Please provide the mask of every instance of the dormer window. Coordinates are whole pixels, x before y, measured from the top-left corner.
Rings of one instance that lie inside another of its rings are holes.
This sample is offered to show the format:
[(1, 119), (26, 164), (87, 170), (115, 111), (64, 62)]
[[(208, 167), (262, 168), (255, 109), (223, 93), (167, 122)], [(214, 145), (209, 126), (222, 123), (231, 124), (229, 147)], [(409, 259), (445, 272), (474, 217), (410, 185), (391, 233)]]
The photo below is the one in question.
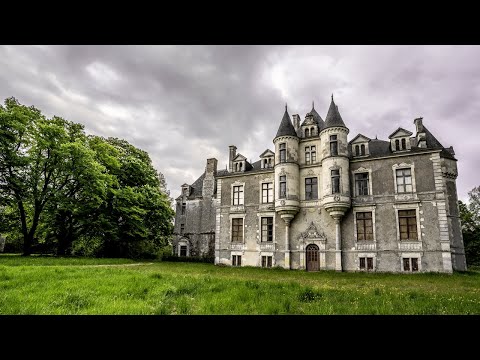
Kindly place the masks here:
[(305, 137), (309, 137), (310, 135), (310, 131), (307, 127), (307, 129), (305, 129)]
[(350, 142), (351, 146), (352, 155), (355, 157), (360, 156), (368, 156), (369, 154), (369, 143), (371, 139), (361, 134), (359, 134)]
[(391, 143), (391, 148), (392, 152), (399, 151), (405, 151), (410, 150), (410, 137), (412, 134), (411, 132), (402, 128), (398, 128), (394, 133), (389, 136)]

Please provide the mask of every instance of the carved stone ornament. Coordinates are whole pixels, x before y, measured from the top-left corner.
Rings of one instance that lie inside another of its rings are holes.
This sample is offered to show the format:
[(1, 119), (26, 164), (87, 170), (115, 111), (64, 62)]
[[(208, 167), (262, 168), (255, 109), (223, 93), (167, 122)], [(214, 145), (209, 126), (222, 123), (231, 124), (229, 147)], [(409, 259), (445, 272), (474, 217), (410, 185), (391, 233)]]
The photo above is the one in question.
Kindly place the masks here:
[(299, 237), (300, 238), (304, 240), (309, 239), (318, 239), (324, 241), (328, 240), (327, 239), (324, 233), (319, 233), (319, 232), (316, 227), (312, 221), (308, 228), (307, 227), (306, 231), (301, 233)]
[(339, 200), (340, 202), (340, 196), (339, 195), (335, 195), (334, 198), (334, 200), (338, 202)]
[(314, 175), (314, 172), (311, 168), (308, 172), (308, 175)]
[(279, 173), (279, 175), (284, 176), (282, 175), (286, 175), (285, 170), (283, 167)]
[(280, 204), (283, 206), (285, 205), (285, 200), (281, 200)]

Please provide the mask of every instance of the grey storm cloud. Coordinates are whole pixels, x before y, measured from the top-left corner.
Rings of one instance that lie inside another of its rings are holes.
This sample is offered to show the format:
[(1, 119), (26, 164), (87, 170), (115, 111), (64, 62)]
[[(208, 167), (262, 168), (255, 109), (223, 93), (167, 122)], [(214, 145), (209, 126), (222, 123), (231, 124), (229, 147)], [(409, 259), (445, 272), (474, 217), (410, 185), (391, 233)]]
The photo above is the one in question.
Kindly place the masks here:
[(400, 126), (414, 132), (413, 119), (421, 115), (427, 127), (445, 147), (453, 146), (458, 160), (459, 176), (457, 180), (459, 198), (466, 201), (468, 191), (479, 184), (480, 168), (477, 161), (480, 106), (480, 46), (98, 46), (0, 46), (0, 95), (3, 99), (14, 96), (23, 104), (35, 106), (48, 116), (55, 115), (84, 124), (88, 133), (123, 138), (149, 153), (156, 168), (164, 174), (173, 197), (178, 197), (182, 183), (192, 183), (203, 173), (207, 157), (217, 157), (221, 169), (227, 164), (228, 145), (236, 145), (239, 151), (253, 162), (267, 148), (273, 149), (273, 140), (287, 102), (290, 115), (299, 113), (302, 120), (314, 101), (316, 110), (325, 119), (332, 92), (350, 132), (349, 140), (361, 133), (372, 138), (387, 139), (388, 135)]

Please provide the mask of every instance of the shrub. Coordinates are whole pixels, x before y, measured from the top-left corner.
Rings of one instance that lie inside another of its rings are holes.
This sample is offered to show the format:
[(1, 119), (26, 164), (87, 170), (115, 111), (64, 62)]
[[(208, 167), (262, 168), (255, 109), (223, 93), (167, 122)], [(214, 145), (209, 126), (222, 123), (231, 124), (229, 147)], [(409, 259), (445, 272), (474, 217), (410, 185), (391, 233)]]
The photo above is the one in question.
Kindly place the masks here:
[(175, 255), (163, 255), (162, 260), (161, 258), (162, 261), (179, 262), (191, 262), (210, 263), (214, 263), (214, 257), (210, 256), (198, 256), (182, 257)]

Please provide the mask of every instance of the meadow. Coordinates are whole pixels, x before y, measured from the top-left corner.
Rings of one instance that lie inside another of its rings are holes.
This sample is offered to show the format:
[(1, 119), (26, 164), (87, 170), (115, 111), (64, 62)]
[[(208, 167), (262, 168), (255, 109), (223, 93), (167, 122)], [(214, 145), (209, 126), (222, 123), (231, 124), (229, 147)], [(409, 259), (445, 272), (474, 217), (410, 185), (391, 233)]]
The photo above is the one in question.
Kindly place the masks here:
[(480, 271), (468, 271), (451, 275), (430, 273), (414, 274), (343, 273), (328, 271), (312, 273), (275, 268), (267, 269), (246, 267), (238, 268), (216, 266), (212, 264), (129, 260), (124, 259), (61, 258), (37, 256), (26, 258), (16, 255), (0, 255), (0, 314), (173, 314), (236, 314), (240, 315), (257, 314), (395, 314), (480, 314)]

